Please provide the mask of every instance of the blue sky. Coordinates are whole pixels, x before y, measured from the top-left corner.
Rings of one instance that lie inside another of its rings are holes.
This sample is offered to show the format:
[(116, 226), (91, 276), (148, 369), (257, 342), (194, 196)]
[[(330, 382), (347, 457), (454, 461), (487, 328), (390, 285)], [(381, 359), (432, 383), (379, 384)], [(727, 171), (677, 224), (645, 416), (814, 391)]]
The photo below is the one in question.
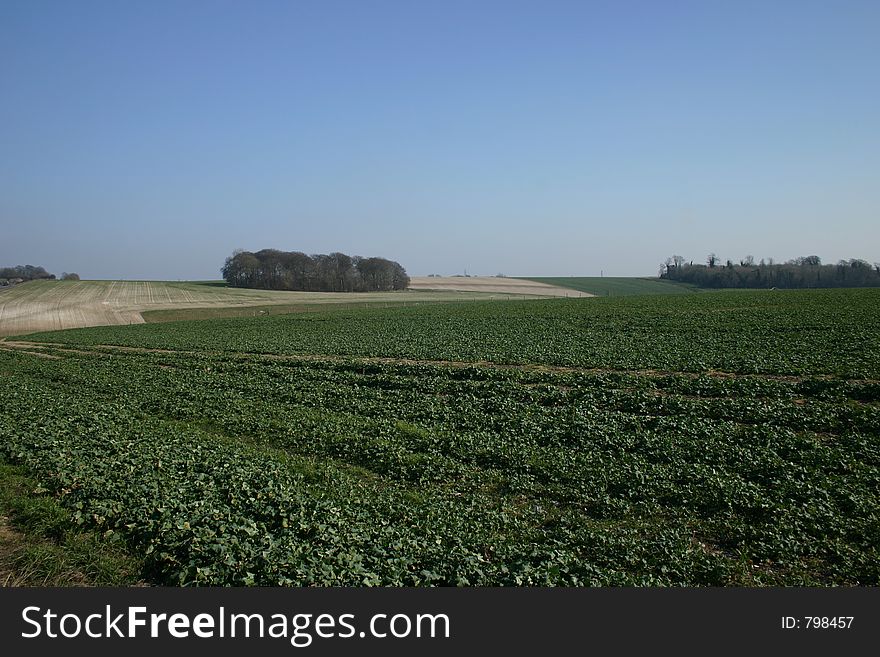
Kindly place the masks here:
[(826, 262), (852, 257), (880, 261), (880, 1), (742, 1), (486, 2), (466, 1), (163, 2), (61, 2), (0, 0), (0, 265), (33, 264), (90, 278), (217, 279), (224, 258), (238, 247), (377, 255), (399, 260), (412, 275), (463, 273), (530, 275), (654, 275), (660, 262), (675, 253), (701, 262), (710, 251), (725, 259), (821, 255)]

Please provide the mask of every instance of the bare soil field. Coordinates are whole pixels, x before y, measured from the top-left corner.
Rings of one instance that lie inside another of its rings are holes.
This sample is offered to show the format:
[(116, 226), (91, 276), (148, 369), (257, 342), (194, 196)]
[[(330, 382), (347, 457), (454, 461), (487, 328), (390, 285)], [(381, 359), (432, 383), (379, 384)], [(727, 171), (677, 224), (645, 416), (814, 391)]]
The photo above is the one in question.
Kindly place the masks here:
[[(469, 299), (501, 299), (507, 296), (499, 290), (476, 286), (461, 292), (454, 287), (392, 292), (360, 293), (340, 293), (277, 291), (231, 288), (210, 284), (186, 282), (140, 281), (33, 281), (7, 289), (0, 296), (0, 336), (18, 335), (32, 332), (96, 326), (145, 323), (142, 313), (148, 311), (238, 308), (309, 304), (451, 301)], [(532, 287), (555, 289), (531, 282)]]
[(538, 282), (530, 280), (499, 277), (472, 277), (412, 277), (409, 289), (414, 290), (436, 290), (470, 292), (486, 292), (499, 294), (533, 296), (542, 297), (590, 297), (595, 295), (584, 292)]

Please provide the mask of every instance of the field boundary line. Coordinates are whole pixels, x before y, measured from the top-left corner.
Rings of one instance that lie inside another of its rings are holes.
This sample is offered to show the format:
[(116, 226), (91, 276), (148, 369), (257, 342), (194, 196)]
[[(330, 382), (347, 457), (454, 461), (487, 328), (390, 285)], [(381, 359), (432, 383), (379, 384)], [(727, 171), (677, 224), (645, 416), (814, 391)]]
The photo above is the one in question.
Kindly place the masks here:
[(30, 351), (13, 347), (3, 345), (5, 344), (0, 344), (0, 351), (24, 354), (52, 360), (59, 360), (63, 358), (57, 355), (36, 351)]

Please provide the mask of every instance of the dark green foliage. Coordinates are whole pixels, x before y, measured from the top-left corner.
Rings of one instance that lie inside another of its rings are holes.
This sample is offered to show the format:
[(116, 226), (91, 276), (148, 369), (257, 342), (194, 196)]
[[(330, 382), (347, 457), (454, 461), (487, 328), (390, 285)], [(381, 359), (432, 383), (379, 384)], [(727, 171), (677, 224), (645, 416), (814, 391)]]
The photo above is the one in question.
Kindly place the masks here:
[(0, 279), (8, 280), (10, 281), (19, 279), (23, 281), (46, 279), (54, 279), (55, 275), (48, 273), (42, 266), (24, 265), (17, 265), (13, 267), (0, 267)]
[(880, 378), (880, 328), (876, 320), (880, 290), (729, 291), (731, 292), (633, 298), (561, 299), (539, 301), (479, 302), (397, 308), (329, 309), (273, 317), (223, 319), (196, 324), (176, 323), (85, 329), (40, 334), (40, 340), (77, 344), (111, 344), (140, 347), (278, 354), (317, 354), (510, 363), (618, 369), (651, 369), (698, 372), (714, 369), (728, 372), (794, 375), (801, 374), (833, 374), (848, 377)]
[(338, 253), (309, 255), (299, 252), (284, 252), (273, 249), (264, 249), (257, 252), (237, 251), (225, 261), (221, 272), (229, 286), (280, 290), (340, 292), (369, 292), (407, 289), (410, 280), (404, 269), (399, 263), (376, 257), (365, 258)]
[[(47, 347), (60, 361), (0, 351), (0, 368), (7, 383), (0, 412), (0, 453), (26, 466), (84, 526), (113, 531), (145, 554), (153, 582), (172, 584), (361, 585), (809, 585), (880, 584), (880, 416), (875, 292), (720, 294), (647, 299), (506, 303), (312, 313), (293, 316), (45, 333), (44, 341), (77, 345), (78, 353)], [(91, 347), (109, 343), (170, 349), (153, 353)], [(605, 367), (593, 371), (549, 366)], [(442, 359), (492, 363), (440, 363)]]
[(0, 586), (74, 586), (89, 585), (120, 586), (138, 584), (143, 566), (139, 559), (125, 553), (120, 536), (93, 528), (79, 526), (72, 522), (72, 510), (63, 506), (34, 480), (26, 475), (23, 468), (11, 466), (0, 458)]

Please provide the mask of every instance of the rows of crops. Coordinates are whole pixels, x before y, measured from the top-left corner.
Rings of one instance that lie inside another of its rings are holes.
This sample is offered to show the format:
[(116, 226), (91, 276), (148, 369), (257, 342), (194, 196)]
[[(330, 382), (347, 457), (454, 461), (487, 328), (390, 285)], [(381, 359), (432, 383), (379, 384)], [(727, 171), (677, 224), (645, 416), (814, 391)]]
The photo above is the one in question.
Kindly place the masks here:
[(794, 374), (829, 374), (860, 378), (880, 378), (880, 332), (876, 319), (880, 296), (876, 290), (838, 290), (743, 293), (730, 292), (669, 297), (533, 301), (497, 303), (474, 302), (448, 306), (359, 309), (267, 317), (219, 320), (196, 325), (187, 323), (89, 329), (41, 334), (40, 340), (83, 345), (109, 344), (151, 348), (280, 354), (311, 354), (536, 364), (616, 369), (650, 368), (671, 371), (701, 372), (712, 369), (737, 373)]
[(711, 294), (658, 299), (527, 302), (311, 313), (291, 316), (70, 331), (29, 338), (53, 344), (0, 351), (0, 372), (5, 383), (0, 410), (0, 455), (27, 467), (86, 523), (146, 554), (150, 581), (169, 584), (532, 585), (673, 585), (880, 584), (880, 361), (875, 292), (838, 292)]

